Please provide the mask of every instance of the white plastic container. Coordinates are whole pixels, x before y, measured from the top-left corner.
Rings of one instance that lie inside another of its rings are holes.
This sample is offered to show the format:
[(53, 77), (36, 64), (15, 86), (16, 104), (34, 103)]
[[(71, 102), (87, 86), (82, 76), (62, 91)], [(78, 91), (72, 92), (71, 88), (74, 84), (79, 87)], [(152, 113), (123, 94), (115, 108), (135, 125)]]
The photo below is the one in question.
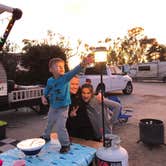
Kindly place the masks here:
[(50, 136), (51, 140), (50, 143), (58, 147), (60, 146), (60, 143), (58, 139), (57, 133), (51, 133)]
[(128, 166), (128, 153), (124, 148), (120, 146), (120, 141), (121, 143), (119, 136), (111, 134), (110, 137), (110, 139), (112, 139), (111, 143), (111, 147), (102, 147), (97, 150), (96, 155), (96, 162), (97, 166), (100, 166), (106, 164), (104, 165), (113, 166)]

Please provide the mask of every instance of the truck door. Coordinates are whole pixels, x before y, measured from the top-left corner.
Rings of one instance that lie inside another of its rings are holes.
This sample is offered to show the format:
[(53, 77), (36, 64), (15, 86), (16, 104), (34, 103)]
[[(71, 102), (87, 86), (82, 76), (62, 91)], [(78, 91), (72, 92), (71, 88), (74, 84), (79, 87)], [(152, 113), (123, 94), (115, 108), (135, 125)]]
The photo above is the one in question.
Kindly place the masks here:
[(111, 92), (113, 90), (118, 90), (119, 88), (119, 84), (120, 82), (116, 80), (120, 79), (121, 78), (117, 76), (115, 68), (112, 66), (111, 66), (107, 68), (107, 70), (110, 82), (110, 86), (111, 90), (110, 88)]

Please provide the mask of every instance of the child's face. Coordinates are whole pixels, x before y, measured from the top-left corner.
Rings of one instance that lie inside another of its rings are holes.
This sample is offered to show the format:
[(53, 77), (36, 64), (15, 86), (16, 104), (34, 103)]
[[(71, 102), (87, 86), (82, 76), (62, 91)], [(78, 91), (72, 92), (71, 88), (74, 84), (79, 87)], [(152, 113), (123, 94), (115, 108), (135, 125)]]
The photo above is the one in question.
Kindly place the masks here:
[(64, 62), (58, 62), (54, 64), (53, 64), (50, 69), (50, 72), (55, 76), (59, 76), (64, 74), (65, 72), (64, 66)]

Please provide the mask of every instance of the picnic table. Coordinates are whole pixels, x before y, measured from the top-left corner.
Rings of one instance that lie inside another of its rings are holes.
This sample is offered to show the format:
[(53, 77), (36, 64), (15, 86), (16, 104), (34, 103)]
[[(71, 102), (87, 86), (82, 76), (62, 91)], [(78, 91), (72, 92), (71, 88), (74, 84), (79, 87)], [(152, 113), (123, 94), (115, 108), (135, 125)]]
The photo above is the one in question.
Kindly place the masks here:
[[(60, 154), (59, 151), (60, 147), (49, 142), (50, 143), (45, 144), (44, 146), (38, 155), (34, 156), (26, 156), (22, 151), (17, 148), (12, 149), (0, 154), (0, 159), (3, 160), (3, 166), (12, 166), (12, 163), (17, 160), (25, 160), (26, 164), (26, 166), (35, 166), (37, 165), (44, 166), (87, 166), (92, 163), (93, 160), (95, 156), (96, 150), (95, 148), (89, 146), (83, 145), (76, 143), (72, 143), (71, 145), (71, 149), (68, 153), (64, 154)], [(76, 142), (78, 142), (81, 140), (77, 139), (76, 138)]]

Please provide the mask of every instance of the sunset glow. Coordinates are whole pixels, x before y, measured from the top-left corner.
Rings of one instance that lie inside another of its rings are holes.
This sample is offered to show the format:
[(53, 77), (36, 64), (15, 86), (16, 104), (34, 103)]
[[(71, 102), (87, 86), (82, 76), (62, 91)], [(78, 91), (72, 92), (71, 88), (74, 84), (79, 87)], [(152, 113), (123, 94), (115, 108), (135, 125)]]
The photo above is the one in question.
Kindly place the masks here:
[(59, 1), (49, 0), (45, 1), (45, 0), (38, 1), (28, 0), (29, 1), (23, 0), (1, 0), (1, 3), (10, 6), (14, 7), (19, 8), (23, 11), (23, 15), (21, 19), (15, 25), (8, 39), (17, 43), (21, 43), (22, 39), (39, 40), (45, 38), (47, 34), (47, 30), (50, 30), (68, 37), (72, 40), (82, 39), (85, 43), (93, 44), (100, 40), (103, 40), (108, 37), (114, 39), (118, 37), (123, 37), (128, 34), (128, 30), (134, 27), (143, 27), (145, 36), (156, 38), (161, 44), (166, 44), (166, 39), (165, 35), (166, 23), (164, 22), (166, 13), (165, 8), (165, 0), (153, 0), (149, 1), (139, 0), (115, 0), (63, 0)]

